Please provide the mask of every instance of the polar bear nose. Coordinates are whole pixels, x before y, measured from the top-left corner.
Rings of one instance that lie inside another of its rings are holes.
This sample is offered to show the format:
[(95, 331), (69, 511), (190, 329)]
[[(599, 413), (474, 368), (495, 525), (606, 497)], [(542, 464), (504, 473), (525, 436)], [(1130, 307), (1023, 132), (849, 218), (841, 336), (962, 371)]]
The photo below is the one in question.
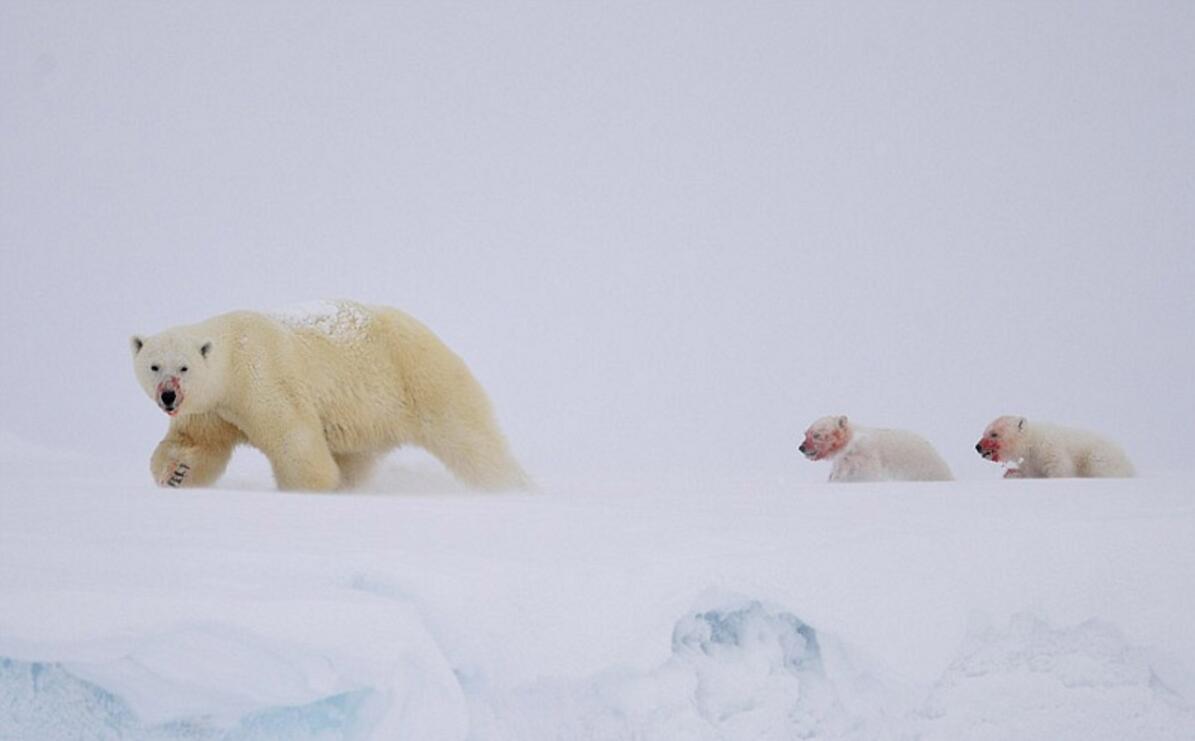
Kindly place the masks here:
[(176, 399), (176, 393), (172, 390), (166, 390), (161, 393), (160, 398), (163, 404), (168, 407), (173, 405)]
[(982, 444), (978, 443), (975, 446), (976, 451), (982, 454), (983, 453), (983, 449)]
[(806, 446), (804, 442), (798, 448), (799, 452), (804, 453), (806, 452)]

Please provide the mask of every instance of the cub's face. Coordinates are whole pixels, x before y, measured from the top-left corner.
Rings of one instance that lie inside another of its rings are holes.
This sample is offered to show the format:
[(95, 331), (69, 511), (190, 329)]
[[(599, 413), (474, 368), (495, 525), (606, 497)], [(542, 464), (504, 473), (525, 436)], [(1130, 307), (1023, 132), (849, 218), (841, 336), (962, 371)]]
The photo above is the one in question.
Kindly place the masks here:
[(974, 448), (983, 458), (996, 462), (1015, 462), (1021, 458), (1021, 445), (1024, 431), (1027, 426), (1026, 418), (1014, 416), (1002, 416), (991, 423), (985, 430), (981, 438)]
[(146, 338), (134, 336), (131, 340), (135, 372), (139, 383), (150, 398), (169, 416), (206, 412), (213, 406), (216, 399), (213, 375), (210, 371), (212, 345), (211, 341), (196, 341), (192, 338), (166, 333)]
[(806, 430), (804, 440), (798, 450), (810, 460), (822, 460), (834, 454), (840, 450), (850, 441), (851, 431), (847, 418), (843, 416), (829, 416), (818, 419)]

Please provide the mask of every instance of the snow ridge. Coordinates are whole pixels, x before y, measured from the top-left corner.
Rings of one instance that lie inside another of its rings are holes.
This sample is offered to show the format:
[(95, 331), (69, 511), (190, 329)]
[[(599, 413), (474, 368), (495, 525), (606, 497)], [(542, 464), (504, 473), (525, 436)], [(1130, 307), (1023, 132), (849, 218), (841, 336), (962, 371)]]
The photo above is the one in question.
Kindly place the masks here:
[(173, 739), (316, 740), (385, 738), (417, 730), (419, 737), (489, 741), (591, 740), (694, 741), (823, 739), (927, 741), (1021, 739), (1189, 739), (1195, 737), (1195, 713), (1157, 678), (1142, 651), (1128, 644), (1115, 627), (1097, 620), (1056, 628), (1031, 614), (1014, 615), (1007, 628), (972, 630), (962, 650), (937, 682), (902, 703), (903, 688), (879, 682), (839, 640), (815, 630), (791, 612), (755, 599), (724, 597), (682, 616), (673, 627), (670, 655), (657, 667), (643, 671), (615, 667), (586, 678), (542, 680), (512, 689), (493, 687), (458, 670), (459, 689), (468, 705), (468, 727), (441, 715), (452, 703), (435, 705), (430, 716), (417, 718), (392, 705), (429, 699), (411, 690), (427, 679), (415, 663), (396, 673), (391, 681), (327, 695), (299, 705), (259, 705), (231, 718), (195, 712), (144, 720), (121, 693), (83, 678), (70, 664), (0, 659), (0, 739)]
[(641, 739), (645, 741), (751, 739), (782, 741), (795, 738), (883, 738), (866, 729), (869, 721), (849, 710), (840, 700), (840, 682), (849, 681), (845, 674), (832, 681), (826, 674), (818, 632), (791, 613), (750, 598), (723, 598), (718, 606), (699, 609), (682, 617), (673, 628), (671, 656), (660, 666), (646, 673), (614, 669), (588, 679), (573, 681), (546, 681), (507, 693), (474, 696), (472, 739)]
[(1155, 676), (1142, 651), (1129, 645), (1114, 626), (1094, 619), (1073, 627), (1055, 628), (1033, 615), (1015, 615), (1006, 630), (987, 628), (972, 632), (958, 658), (948, 668), (918, 712), (925, 739), (1080, 738), (1091, 741), (1142, 738), (1159, 740), (1195, 738), (1195, 714)]

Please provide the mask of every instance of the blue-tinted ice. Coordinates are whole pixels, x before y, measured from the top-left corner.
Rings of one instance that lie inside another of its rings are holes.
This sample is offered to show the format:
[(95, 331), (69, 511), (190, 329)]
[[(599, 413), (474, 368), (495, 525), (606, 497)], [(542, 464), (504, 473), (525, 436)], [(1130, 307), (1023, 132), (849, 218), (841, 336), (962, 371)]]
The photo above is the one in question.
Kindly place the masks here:
[(359, 711), (370, 690), (341, 693), (299, 706), (264, 708), (247, 714), (232, 724), (217, 725), (211, 718), (199, 717), (178, 719), (156, 725), (143, 724), (121, 698), (94, 684), (79, 678), (58, 663), (28, 662), (0, 658), (0, 739), (50, 741), (105, 741), (109, 739), (144, 741), (188, 740), (257, 741), (284, 739), (299, 741), (326, 741), (361, 738), (363, 731)]

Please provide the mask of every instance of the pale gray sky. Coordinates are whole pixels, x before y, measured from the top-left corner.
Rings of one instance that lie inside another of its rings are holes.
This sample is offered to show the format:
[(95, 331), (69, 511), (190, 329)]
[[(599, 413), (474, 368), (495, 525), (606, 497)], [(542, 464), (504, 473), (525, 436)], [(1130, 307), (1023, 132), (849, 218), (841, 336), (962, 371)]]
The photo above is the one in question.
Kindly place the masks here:
[(1195, 270), (1195, 6), (1190, 3), (893, 3), (535, 2), (98, 4), (15, 2), (0, 5), (0, 316), (5, 346), (0, 371), (0, 426), (33, 441), (98, 452), (142, 465), (166, 424), (132, 379), (126, 337), (237, 308), (265, 308), (327, 296), (394, 304), (426, 321), (469, 361), (493, 397), (513, 444), (530, 469), (630, 476), (695, 468), (823, 478), (828, 472), (797, 457), (798, 434), (815, 416), (844, 412), (864, 424), (911, 427), (933, 440), (961, 478), (999, 476), (970, 449), (989, 419), (1007, 412), (1104, 429), (1122, 441), (1144, 472), (1193, 467), (1185, 433), (1194, 414), (1191, 289)]

